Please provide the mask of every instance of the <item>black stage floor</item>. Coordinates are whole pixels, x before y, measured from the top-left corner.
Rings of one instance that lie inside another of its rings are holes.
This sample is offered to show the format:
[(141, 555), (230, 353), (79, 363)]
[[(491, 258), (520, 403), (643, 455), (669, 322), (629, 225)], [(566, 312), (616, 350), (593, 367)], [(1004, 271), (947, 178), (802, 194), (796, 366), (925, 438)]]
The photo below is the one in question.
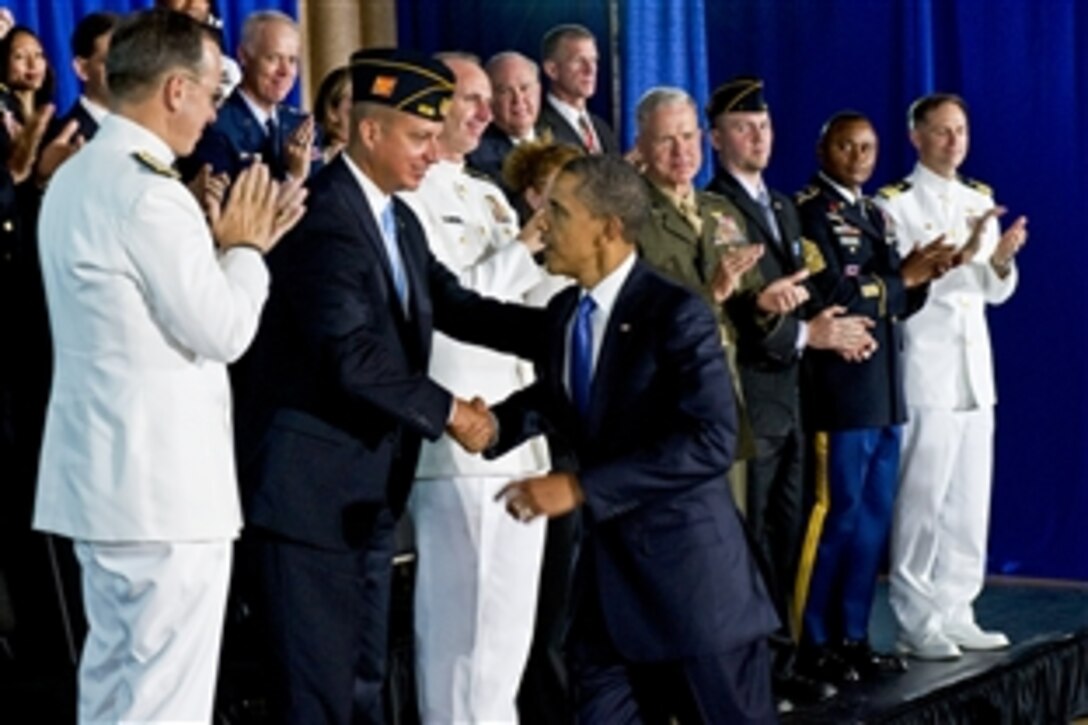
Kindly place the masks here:
[[(954, 662), (923, 662), (909, 659), (909, 672), (877, 682), (845, 687), (836, 698), (819, 706), (787, 714), (783, 718), (784, 725), (806, 725), (820, 723), (924, 723), (944, 725), (974, 723), (985, 725), (1033, 723), (1052, 725), (1067, 723), (1075, 716), (1088, 714), (1088, 585), (1049, 581), (991, 579), (976, 605), (976, 617), (984, 628), (1004, 631), (1013, 643), (1007, 651), (968, 654)], [(870, 628), (874, 648), (890, 651), (894, 648), (895, 627), (887, 599), (887, 587), (881, 584)]]
[[(818, 723), (921, 723), (945, 725), (956, 723), (1057, 725), (1088, 713), (1088, 585), (1028, 580), (991, 580), (977, 604), (978, 620), (986, 627), (1005, 631), (1014, 643), (1010, 649), (994, 653), (970, 653), (954, 663), (925, 663), (912, 660), (909, 672), (878, 682), (847, 687), (834, 699), (817, 707), (785, 713), (782, 725), (806, 725)], [(74, 723), (74, 675), (70, 667), (45, 672), (23, 668), (9, 660), (0, 667), (0, 722)], [(221, 706), (214, 725), (253, 725), (264, 722), (262, 703), (240, 695), (253, 692), (253, 671), (249, 663), (228, 659), (222, 669)], [(894, 629), (883, 584), (879, 591), (871, 629), (874, 647), (890, 650), (894, 644)], [(15, 717), (28, 719), (9, 720), (10, 713), (20, 713)]]

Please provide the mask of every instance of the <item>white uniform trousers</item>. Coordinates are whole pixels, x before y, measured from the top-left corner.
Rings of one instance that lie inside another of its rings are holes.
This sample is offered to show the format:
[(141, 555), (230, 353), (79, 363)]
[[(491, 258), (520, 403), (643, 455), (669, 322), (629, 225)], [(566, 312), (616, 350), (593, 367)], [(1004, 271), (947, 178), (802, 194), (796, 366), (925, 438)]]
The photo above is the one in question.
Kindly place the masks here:
[(532, 641), (546, 522), (542, 516), (527, 524), (514, 520), (495, 497), (510, 477), (465, 477), (416, 480), (409, 505), (416, 529), (418, 560), (415, 591), (415, 620), (416, 668), (421, 718), (424, 723), (517, 723), (515, 699)]
[(909, 420), (904, 429), (900, 484), (893, 521), (891, 547), (890, 602), (901, 630), (916, 638), (956, 625), (975, 622), (972, 604), (983, 587), (990, 506), (994, 419), (991, 405), (981, 409), (965, 411), (911, 408)]
[(78, 723), (210, 723), (212, 718), (223, 624), (232, 556), (231, 540), (201, 542), (75, 543), (75, 552), (81, 566), (84, 602), (89, 628), (79, 667)]

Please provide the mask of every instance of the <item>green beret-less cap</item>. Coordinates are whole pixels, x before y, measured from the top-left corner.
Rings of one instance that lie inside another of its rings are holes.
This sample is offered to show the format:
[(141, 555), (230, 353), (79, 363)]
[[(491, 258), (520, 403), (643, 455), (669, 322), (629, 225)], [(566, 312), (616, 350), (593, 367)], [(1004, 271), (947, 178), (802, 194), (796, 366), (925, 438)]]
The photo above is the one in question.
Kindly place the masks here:
[(714, 120), (723, 113), (734, 112), (753, 112), (766, 111), (768, 107), (763, 95), (763, 79), (751, 76), (738, 76), (719, 86), (713, 93), (706, 109), (708, 121), (713, 124)]
[(350, 57), (353, 102), (369, 102), (388, 106), (429, 120), (440, 121), (444, 119), (455, 85), (455, 78), (451, 70), (443, 62), (416, 51), (387, 48), (377, 48), (357, 51)]

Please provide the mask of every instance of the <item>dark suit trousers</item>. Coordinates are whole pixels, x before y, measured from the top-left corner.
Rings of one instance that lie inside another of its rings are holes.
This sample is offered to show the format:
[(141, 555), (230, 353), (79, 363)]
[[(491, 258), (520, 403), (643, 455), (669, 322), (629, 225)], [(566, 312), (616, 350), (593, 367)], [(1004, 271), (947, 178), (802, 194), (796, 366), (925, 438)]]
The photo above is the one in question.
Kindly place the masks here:
[(577, 510), (571, 514), (549, 520), (548, 524), (538, 597), (537, 613), (531, 650), (522, 677), (517, 700), (520, 725), (566, 725), (574, 721), (569, 676), (566, 664), (565, 641), (570, 622), (570, 604), (573, 563), (579, 526), (579, 514)]
[(662, 662), (638, 663), (625, 660), (611, 643), (598, 603), (599, 593), (591, 590), (581, 602), (571, 633), (571, 665), (576, 696), (577, 722), (592, 725), (605, 722), (610, 725), (679, 723), (685, 725), (707, 724), (752, 725), (778, 722), (771, 684), (771, 669), (767, 641), (760, 639), (727, 652)]
[(804, 441), (801, 429), (797, 424), (786, 435), (768, 436), (756, 432), (755, 442), (756, 454), (748, 461), (747, 482), (746, 519), (769, 591), (782, 621), (788, 622), (788, 606), (795, 578), (804, 524)]
[(273, 721), (295, 725), (353, 725), (384, 722), (383, 687), (388, 645), (388, 628), (394, 537), (394, 519), (387, 507), (375, 507), (368, 538), (360, 548), (346, 551), (319, 549), (264, 533), (260, 542), (263, 589), (276, 677), (273, 681)]

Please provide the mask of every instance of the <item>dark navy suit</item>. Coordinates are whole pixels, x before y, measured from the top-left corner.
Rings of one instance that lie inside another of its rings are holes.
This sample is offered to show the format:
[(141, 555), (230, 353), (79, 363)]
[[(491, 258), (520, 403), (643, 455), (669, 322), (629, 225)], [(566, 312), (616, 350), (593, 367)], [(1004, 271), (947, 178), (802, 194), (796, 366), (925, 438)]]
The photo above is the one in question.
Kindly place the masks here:
[(500, 422), (501, 441), (488, 455), (496, 455), (534, 434), (550, 431), (577, 452), (577, 474), (585, 495), (583, 507), (584, 534), (576, 570), (576, 594), (571, 641), (580, 722), (617, 722), (664, 711), (709, 722), (766, 722), (775, 719), (764, 638), (778, 624), (751, 556), (725, 478), (733, 455), (736, 431), (735, 406), (715, 317), (700, 298), (636, 261), (614, 304), (594, 372), (588, 410), (583, 420), (571, 402), (564, 381), (564, 349), (580, 289), (570, 287), (548, 303), (546, 336), (549, 351), (538, 370), (540, 380), (494, 408)]
[[(804, 521), (802, 497), (804, 441), (800, 408), (798, 335), (804, 313), (801, 309), (780, 317), (759, 312), (755, 302), (761, 287), (748, 287), (733, 295), (727, 302), (727, 313), (737, 332), (737, 356), (739, 376), (755, 441), (755, 456), (748, 461), (747, 522), (767, 566), (771, 588), (783, 614), (788, 594), (792, 590)], [(799, 219), (791, 198), (770, 190), (771, 202), (781, 239), (777, 242), (761, 207), (729, 172), (720, 169), (707, 189), (727, 197), (744, 216), (749, 242), (764, 245), (766, 251), (757, 264), (758, 276), (767, 283), (795, 272), (804, 266)]]
[[(545, 97), (541, 105), (538, 127), (549, 131), (556, 142), (568, 144), (587, 150), (585, 143), (580, 130), (573, 127), (567, 121)], [(609, 124), (599, 116), (587, 111), (590, 122), (600, 142), (602, 153), (615, 155), (620, 153), (619, 145), (615, 133)]]
[(264, 590), (275, 662), (281, 679), (272, 690), (284, 700), (276, 706), (294, 723), (380, 722), (393, 548), (393, 523), (402, 510), (413, 479), (422, 438), (434, 439), (442, 434), (451, 411), (451, 394), (426, 377), (433, 327), (459, 339), (530, 357), (538, 347), (543, 312), (487, 300), (465, 289), (431, 254), (419, 222), (403, 203), (394, 199), (400, 249), (410, 289), (409, 312), (402, 311), (378, 227), (362, 190), (342, 155), (311, 178), (307, 213), (299, 225), (269, 256), (272, 290), (239, 392), (239, 454), (249, 527), (259, 530)]
[(923, 306), (929, 285), (907, 289), (902, 281), (895, 239), (886, 228), (882, 212), (866, 198), (853, 205), (819, 174), (797, 197), (805, 237), (815, 243), (820, 253), (810, 264), (812, 288), (821, 305), (842, 305), (850, 313), (870, 317), (876, 324), (870, 332), (879, 345), (872, 356), (864, 362), (847, 362), (834, 352), (811, 350), (805, 355), (803, 384), (806, 425), (813, 440), (815, 505), (798, 576), (798, 604), (803, 603), (802, 638), (807, 643), (819, 646), (866, 639), (878, 568), (887, 539), (898, 478), (901, 426), (907, 414), (903, 388), (901, 321)]
[(71, 121), (76, 120), (78, 125), (77, 134), (87, 141), (91, 140), (97, 132), (99, 124), (87, 110), (81, 101), (77, 100), (69, 111), (61, 120), (56, 129), (58, 133)]
[[(178, 162), (179, 169), (186, 180), (192, 178), (205, 163), (211, 164), (213, 173), (226, 172), (232, 179), (259, 154), (263, 162), (268, 165), (275, 179), (285, 179), (284, 148), (286, 141), (308, 115), (286, 105), (278, 105), (276, 111), (277, 125), (275, 137), (271, 136), (249, 108), (239, 86), (227, 97), (219, 108), (216, 121), (206, 128), (192, 154)], [(314, 143), (314, 149), (319, 148), (320, 144)]]

